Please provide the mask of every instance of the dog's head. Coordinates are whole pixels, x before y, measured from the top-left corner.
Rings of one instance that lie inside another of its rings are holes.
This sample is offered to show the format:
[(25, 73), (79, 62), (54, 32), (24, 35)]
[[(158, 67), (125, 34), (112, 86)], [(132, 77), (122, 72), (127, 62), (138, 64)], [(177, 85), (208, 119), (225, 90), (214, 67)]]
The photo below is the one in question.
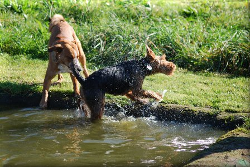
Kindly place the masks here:
[(152, 70), (152, 74), (157, 73), (162, 73), (168, 75), (172, 75), (176, 68), (176, 65), (172, 62), (170, 62), (166, 60), (166, 56), (165, 55), (161, 56), (156, 56), (152, 50), (147, 46), (146, 45), (147, 52), (146, 59), (149, 60), (150, 63), (148, 64), (152, 67), (149, 68), (153, 68), (150, 70)]
[(79, 51), (77, 46), (74, 42), (65, 40), (60, 40), (54, 45), (48, 48), (48, 52), (51, 52), (51, 56), (53, 61), (61, 65), (65, 65), (68, 69), (72, 71), (74, 70), (81, 71), (82, 69), (78, 60), (79, 56)]
[(53, 27), (57, 24), (61, 22), (65, 22), (65, 20), (63, 16), (59, 14), (55, 14), (52, 18), (49, 18), (49, 31), (51, 32)]

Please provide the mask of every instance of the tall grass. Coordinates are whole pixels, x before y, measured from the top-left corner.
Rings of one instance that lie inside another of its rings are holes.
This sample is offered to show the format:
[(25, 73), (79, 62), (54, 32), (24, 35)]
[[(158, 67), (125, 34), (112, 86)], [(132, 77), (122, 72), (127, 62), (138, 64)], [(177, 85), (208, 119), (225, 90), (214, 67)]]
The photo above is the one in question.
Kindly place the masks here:
[(63, 15), (70, 24), (74, 27), (81, 42), (89, 62), (98, 67), (103, 66), (110, 65), (120, 61), (142, 57), (145, 53), (145, 44), (150, 45), (153, 50), (158, 54), (166, 54), (168, 59), (175, 62), (179, 66), (191, 70), (226, 72), (239, 75), (250, 75), (250, 65), (249, 30), (248, 18), (249, 4), (247, 1), (208, 1), (204, 0), (196, 1), (170, 1), (158, 0), (152, 1), (142, 0), (122, 0), (118, 1), (114, 0), (90, 0), (86, 1), (80, 0), (53, 0), (49, 1), (45, 0), (37, 1), (20, 0), (16, 1), (12, 0), (2, 0), (0, 4), (0, 52), (5, 52), (11, 55), (17, 55), (21, 54), (32, 58), (47, 59), (47, 45), (49, 36), (48, 29), (48, 18), (55, 13), (59, 13)]

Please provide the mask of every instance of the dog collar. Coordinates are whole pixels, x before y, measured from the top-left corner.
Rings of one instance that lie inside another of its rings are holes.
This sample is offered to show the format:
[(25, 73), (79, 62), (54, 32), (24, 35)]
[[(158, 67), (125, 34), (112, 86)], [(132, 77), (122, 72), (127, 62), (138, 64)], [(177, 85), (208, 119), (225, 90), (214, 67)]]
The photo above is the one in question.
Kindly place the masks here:
[(150, 75), (152, 72), (153, 68), (150, 63), (150, 61), (145, 58), (143, 59), (142, 60), (140, 64), (142, 65), (140, 65), (143, 70), (144, 70), (146, 75)]
[(147, 69), (151, 71), (152, 70), (152, 66), (149, 64), (147, 64)]

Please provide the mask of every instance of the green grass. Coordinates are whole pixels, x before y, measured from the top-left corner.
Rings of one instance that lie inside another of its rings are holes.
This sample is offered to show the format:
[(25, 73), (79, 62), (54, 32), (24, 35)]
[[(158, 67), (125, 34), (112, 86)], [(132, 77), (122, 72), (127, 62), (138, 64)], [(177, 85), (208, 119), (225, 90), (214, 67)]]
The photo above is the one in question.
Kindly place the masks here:
[[(249, 8), (249, 2), (244, 0), (232, 1), (182, 0), (173, 1), (157, 0), (152, 1), (142, 0), (92, 0), (87, 1), (83, 0), (72, 1), (56, 0), (51, 1), (43, 0), (38, 1), (32, 0), (0, 0), (0, 94), (10, 94), (14, 96), (18, 94), (26, 95), (30, 93), (42, 93), (42, 84), (47, 66), (48, 55), (47, 46), (50, 35), (48, 31), (48, 18), (55, 13), (62, 14), (65, 18), (74, 28), (81, 42), (87, 58), (88, 67), (93, 71), (102, 67), (126, 60), (133, 59), (139, 59), (145, 55), (145, 44), (149, 45), (157, 55), (166, 54), (168, 60), (172, 61), (179, 66), (174, 76), (169, 77), (162, 75), (157, 75), (146, 78), (143, 88), (161, 92), (166, 89), (165, 103), (204, 107), (208, 107), (218, 111), (239, 112), (249, 112), (249, 77), (250, 73)], [(64, 74), (65, 80), (61, 86), (52, 87), (50, 91), (72, 92), (72, 84), (68, 74)], [(121, 102), (126, 98), (109, 96), (108, 99), (114, 99)]]
[(168, 77), (161, 74), (147, 78), (144, 87), (147, 89), (151, 89), (159, 92), (160, 94), (165, 88), (167, 91), (166, 96), (164, 99), (166, 103), (177, 104), (199, 107), (206, 107), (221, 111), (236, 112), (249, 111), (249, 78), (239, 77), (231, 77), (227, 75), (222, 75), (211, 73), (198, 73), (190, 72), (182, 69), (178, 69), (174, 76)]
[(157, 54), (166, 54), (169, 60), (174, 61), (178, 66), (189, 70), (198, 71), (210, 71), (228, 73), (244, 76), (250, 76), (250, 69), (249, 26), (248, 22), (249, 2), (244, 0), (240, 1), (208, 1), (204, 0), (192, 1), (171, 1), (157, 0), (148, 2), (147, 0), (122, 0), (118, 1), (112, 0), (94, 0), (86, 1), (82, 0), (72, 1), (55, 0), (51, 1), (43, 0), (39, 1), (31, 0), (1, 0), (0, 5), (0, 52), (7, 53), (11, 56), (16, 55), (23, 55), (26, 57), (37, 58), (43, 60), (47, 60), (47, 45), (49, 37), (47, 21), (50, 15), (57, 13), (62, 14), (66, 19), (75, 29), (82, 44), (87, 57), (88, 62), (99, 68), (100, 67), (112, 64), (129, 59), (139, 58), (143, 56), (145, 52), (145, 44), (150, 45)]
[[(173, 76), (168, 76), (161, 74), (147, 77), (143, 85), (144, 89), (151, 90), (161, 93), (166, 88), (167, 92), (163, 102), (170, 104), (176, 104), (200, 107), (208, 107), (217, 111), (240, 112), (250, 112), (249, 109), (249, 78), (243, 77), (233, 77), (229, 75), (222, 75), (214, 73), (196, 73), (178, 68), (178, 69)], [(0, 73), (0, 87), (1, 93), (13, 94), (14, 95), (20, 94), (25, 95), (31, 93), (41, 93), (42, 89), (42, 85), (47, 66), (47, 61), (36, 59), (29, 59), (23, 56), (19, 56), (11, 57), (7, 54), (0, 54), (0, 61), (1, 66)], [(69, 93), (73, 92), (71, 80), (68, 74), (63, 74), (65, 79), (61, 86), (55, 86), (51, 87), (50, 91), (59, 91)], [(109, 99), (116, 101), (123, 101), (126, 97), (118, 97), (108, 96)], [(55, 82), (56, 77), (54, 79)]]

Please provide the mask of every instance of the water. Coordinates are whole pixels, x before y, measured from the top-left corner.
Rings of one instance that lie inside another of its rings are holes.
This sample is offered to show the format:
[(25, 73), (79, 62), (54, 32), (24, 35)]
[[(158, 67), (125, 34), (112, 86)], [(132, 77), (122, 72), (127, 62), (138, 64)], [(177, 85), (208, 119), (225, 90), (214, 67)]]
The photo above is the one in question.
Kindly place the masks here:
[(215, 129), (206, 125), (156, 121), (154, 117), (141, 118), (123, 117), (118, 118), (109, 116), (105, 116), (101, 122), (95, 123), (91, 123), (83, 119), (78, 111), (70, 110), (55, 110), (43, 111), (29, 108), (4, 111), (0, 112), (0, 165), (5, 166), (77, 166), (139, 166), (181, 166), (201, 150), (208, 147), (215, 142), (218, 137), (226, 132)]

